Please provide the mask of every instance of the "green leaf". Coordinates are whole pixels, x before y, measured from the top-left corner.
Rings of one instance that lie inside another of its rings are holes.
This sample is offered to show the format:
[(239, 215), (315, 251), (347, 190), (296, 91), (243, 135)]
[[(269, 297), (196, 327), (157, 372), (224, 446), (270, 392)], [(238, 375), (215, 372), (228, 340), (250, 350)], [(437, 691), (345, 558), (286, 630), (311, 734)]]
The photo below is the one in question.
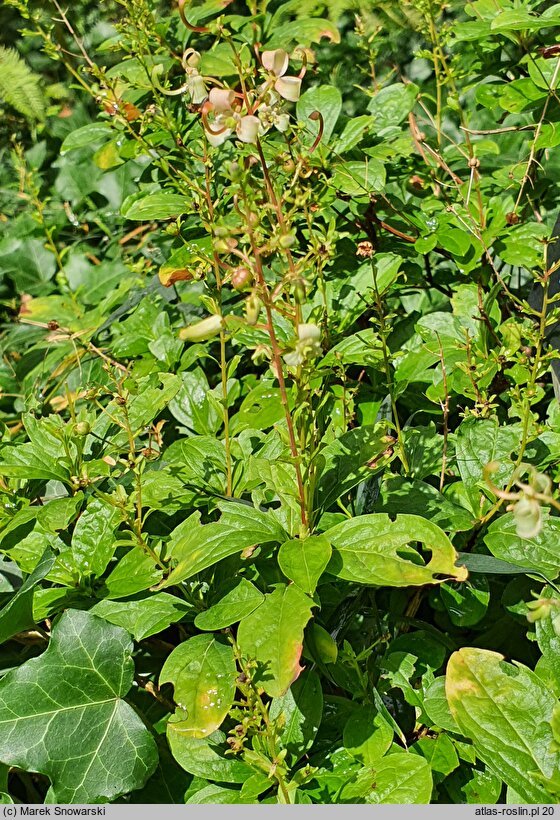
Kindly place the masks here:
[(222, 598), (208, 609), (198, 614), (195, 619), (195, 626), (199, 629), (213, 631), (225, 628), (237, 622), (255, 610), (264, 600), (264, 595), (250, 582), (243, 577)]
[(450, 738), (446, 734), (442, 733), (434, 737), (428, 737), (422, 738), (411, 747), (411, 752), (421, 754), (428, 762), (432, 771), (437, 773), (446, 777), (460, 765), (456, 750)]
[(374, 766), (385, 754), (391, 746), (393, 739), (393, 730), (373, 705), (365, 705), (355, 710), (344, 726), (343, 735), (344, 746), (352, 756), (365, 766)]
[(324, 37), (336, 44), (340, 42), (340, 33), (334, 24), (327, 19), (310, 17), (304, 17), (288, 23), (273, 27), (270, 40), (266, 43), (266, 49), (287, 48), (292, 41), (303, 46), (308, 46), (314, 43), (319, 43)]
[(353, 196), (365, 196), (371, 193), (382, 191), (386, 180), (385, 166), (377, 159), (371, 158), (367, 162), (359, 161), (351, 161), (335, 165), (330, 184), (340, 192)]
[(167, 736), (172, 754), (179, 765), (187, 771), (196, 776), (206, 779), (229, 783), (244, 783), (255, 771), (238, 759), (225, 756), (225, 752), (231, 748), (225, 744), (225, 735), (217, 729), (209, 738), (196, 738), (175, 730), (175, 725), (172, 718), (167, 725)]
[(160, 673), (160, 684), (172, 683), (174, 687), (174, 699), (178, 708), (172, 720), (173, 731), (194, 738), (208, 737), (221, 725), (233, 703), (236, 687), (237, 670), (232, 647), (223, 636), (205, 635), (197, 635), (178, 645), (167, 658)]
[[(47, 802), (66, 803), (87, 803), (106, 802), (143, 785), (157, 765), (157, 750), (152, 736), (134, 710), (123, 699), (133, 682), (132, 643), (127, 633), (86, 612), (67, 610), (54, 627), (50, 644), (41, 656), (28, 661), (0, 680), (0, 761), (24, 770), (43, 773), (52, 780)], [(79, 731), (79, 756), (74, 756), (68, 740), (75, 737)]]
[(291, 580), (305, 592), (311, 595), (315, 592), (318, 582), (330, 559), (332, 550), (328, 541), (322, 535), (308, 537), (304, 539), (293, 539), (282, 544), (278, 553), (278, 563), (285, 576)]
[[(552, 609), (552, 617), (538, 619), (535, 623), (537, 641), (544, 660), (551, 672), (559, 691), (560, 689), (560, 637), (557, 633), (555, 627), (555, 616), (558, 610)], [(547, 586), (541, 593), (541, 599), (548, 599), (556, 597), (556, 592)]]
[(106, 599), (94, 605), (89, 611), (93, 614), (111, 623), (126, 629), (137, 642), (159, 633), (181, 619), (192, 610), (192, 606), (179, 598), (168, 593), (163, 592), (155, 594), (143, 594), (117, 601)]
[(77, 521), (72, 538), (72, 556), (76, 566), (81, 573), (86, 576), (91, 575), (98, 577), (103, 573), (112, 557), (116, 546), (114, 531), (121, 519), (121, 514), (117, 508), (100, 499), (93, 498)]
[(26, 479), (58, 480), (64, 483), (70, 483), (70, 471), (61, 458), (57, 459), (42, 449), (40, 445), (32, 442), (21, 443), (21, 444), (4, 446), (0, 452), (0, 475), (13, 478)]
[(319, 86), (310, 89), (303, 94), (297, 102), (296, 111), (298, 120), (304, 127), (304, 141), (308, 144), (313, 143), (319, 132), (319, 121), (309, 120), (310, 115), (317, 111), (322, 115), (323, 125), (323, 130), (321, 141), (324, 144), (328, 143), (342, 109), (342, 96), (338, 88), (331, 86)]
[(39, 582), (48, 575), (55, 562), (55, 556), (48, 547), (33, 571), (23, 583), (7, 604), (0, 611), (0, 644), (19, 632), (33, 626), (36, 622), (33, 613), (33, 601), (34, 589)]
[(169, 576), (159, 585), (158, 589), (174, 585), (217, 563), (224, 558), (259, 544), (284, 541), (285, 537), (284, 531), (272, 516), (244, 504), (232, 502), (220, 505), (222, 516), (219, 522), (203, 525), (199, 523), (199, 514), (195, 514), (174, 530), (168, 544), (172, 560), (177, 562)]
[(472, 626), (482, 620), (487, 611), (490, 600), (490, 589), (486, 576), (471, 579), (466, 583), (459, 585), (443, 583), (440, 588), (441, 599), (453, 624), (460, 627)]
[(528, 538), (522, 538), (517, 534), (515, 518), (512, 512), (504, 514), (492, 522), (484, 538), (484, 542), (490, 551), (498, 558), (524, 568), (527, 573), (534, 569), (553, 581), (560, 574), (560, 556), (558, 552), (557, 545), (560, 534), (560, 518), (551, 517), (547, 511), (542, 512), (542, 527), (538, 535)]
[(209, 399), (210, 390), (206, 376), (201, 369), (181, 373), (181, 386), (174, 398), (168, 403), (168, 409), (179, 422), (199, 434), (207, 436), (215, 434), (222, 423), (222, 419), (216, 406)]
[(185, 196), (174, 194), (168, 191), (163, 190), (155, 193), (136, 193), (126, 198), (121, 207), (121, 213), (124, 218), (134, 221), (157, 220), (163, 220), (175, 218), (190, 211), (190, 204)]
[[(465, 581), (467, 570), (455, 566), (456, 554), (450, 541), (443, 531), (430, 521), (414, 515), (398, 515), (393, 522), (386, 514), (371, 514), (348, 520), (326, 531), (325, 536), (333, 546), (333, 555), (327, 569), (332, 575), (357, 583), (381, 586), (399, 586), (420, 585), (437, 582), (440, 576)], [(421, 554), (410, 544), (417, 542), (432, 553), (429, 562), (425, 564)]]
[(520, 432), (518, 427), (513, 425), (500, 428), (495, 421), (483, 419), (467, 419), (461, 423), (457, 433), (456, 442), (456, 450), (457, 464), (461, 477), (466, 485), (477, 485), (486, 486), (483, 479), (484, 468), (491, 462), (495, 461), (500, 463), (500, 467), (492, 476), (492, 481), (498, 486), (504, 485), (510, 478), (515, 466), (510, 455), (519, 448)]
[(432, 779), (430, 767), (425, 759), (413, 754), (398, 753), (385, 756), (374, 768), (364, 767), (352, 781), (343, 787), (340, 793), (340, 803), (397, 804), (426, 804), (430, 802), (432, 791)]
[(248, 659), (255, 659), (259, 664), (256, 680), (261, 684), (267, 693), (273, 697), (281, 697), (298, 677), (302, 670), (299, 662), (303, 646), (303, 631), (311, 616), (311, 612), (314, 602), (295, 585), (286, 586), (279, 583), (272, 593), (266, 595), (265, 600), (255, 611), (241, 621), (238, 630), (237, 641), (243, 656)]
[(524, 803), (547, 803), (551, 797), (541, 783), (542, 778), (550, 778), (560, 765), (560, 754), (551, 750), (552, 734), (550, 722), (556, 698), (536, 675), (520, 664), (506, 663), (502, 655), (485, 649), (463, 648), (451, 656), (447, 667), (446, 692), (451, 712), (462, 733), (473, 741), (478, 755), (493, 772), (517, 792)]
[(364, 426), (351, 430), (327, 445), (321, 450), (315, 460), (319, 474), (319, 479), (316, 490), (316, 508), (327, 511), (333, 503), (366, 478), (385, 467), (391, 456), (383, 457), (389, 446), (385, 426), (380, 424)]
[(378, 91), (368, 104), (367, 108), (374, 117), (376, 132), (388, 127), (399, 125), (408, 115), (414, 106), (419, 89), (412, 83), (405, 84), (396, 83), (385, 87)]
[(63, 142), (60, 149), (61, 155), (69, 151), (84, 147), (94, 143), (105, 141), (111, 136), (111, 129), (108, 123), (102, 122), (93, 122), (85, 125), (70, 132)]
[(315, 671), (304, 671), (297, 680), (293, 683), (285, 694), (272, 700), (269, 713), (272, 720), (283, 716), (284, 726), (281, 732), (281, 741), (283, 748), (287, 749), (292, 764), (296, 762), (307, 752), (311, 749), (321, 723), (323, 711), (323, 696), (320, 678)]
[(122, 557), (106, 579), (101, 594), (105, 597), (113, 599), (125, 598), (147, 589), (161, 580), (162, 570), (156, 566), (152, 558), (144, 553), (138, 546), (131, 546), (130, 550)]

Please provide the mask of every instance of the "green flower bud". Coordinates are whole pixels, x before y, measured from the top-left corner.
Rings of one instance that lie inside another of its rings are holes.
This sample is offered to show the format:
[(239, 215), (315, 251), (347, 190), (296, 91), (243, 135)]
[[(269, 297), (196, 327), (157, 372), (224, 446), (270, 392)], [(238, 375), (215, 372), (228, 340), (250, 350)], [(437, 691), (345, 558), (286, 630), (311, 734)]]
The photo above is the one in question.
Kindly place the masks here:
[(195, 342), (204, 341), (212, 338), (219, 334), (223, 326), (223, 318), (218, 315), (212, 315), (194, 324), (182, 329), (179, 334), (179, 339)]
[(91, 425), (85, 421), (81, 421), (83, 422), (78, 422), (74, 425), (73, 432), (76, 437), (84, 437), (88, 435), (91, 431)]
[(538, 501), (523, 495), (515, 505), (513, 511), (516, 527), (516, 532), (519, 537), (528, 539), (537, 536), (542, 527), (542, 522), (541, 509)]
[(253, 326), (257, 323), (261, 307), (261, 302), (257, 295), (253, 293), (247, 299), (245, 307), (245, 317), (247, 324)]

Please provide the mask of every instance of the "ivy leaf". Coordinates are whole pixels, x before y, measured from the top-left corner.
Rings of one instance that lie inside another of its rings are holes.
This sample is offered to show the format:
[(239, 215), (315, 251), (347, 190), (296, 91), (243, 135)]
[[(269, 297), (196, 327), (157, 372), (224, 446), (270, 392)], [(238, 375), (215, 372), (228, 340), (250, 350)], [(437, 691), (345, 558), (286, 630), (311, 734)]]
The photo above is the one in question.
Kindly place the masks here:
[[(152, 736), (136, 713), (123, 699), (132, 684), (134, 669), (131, 640), (126, 632), (86, 612), (68, 609), (54, 626), (50, 645), (41, 656), (28, 661), (0, 680), (0, 760), (9, 765), (48, 776), (52, 782), (46, 802), (69, 803), (90, 803), (107, 802), (122, 794), (142, 786), (157, 765), (157, 750)], [(70, 742), (79, 744), (79, 757), (69, 753)]]
[[(323, 533), (333, 546), (333, 555), (327, 569), (331, 574), (357, 583), (381, 586), (399, 586), (420, 585), (437, 582), (440, 576), (459, 581), (467, 579), (467, 569), (455, 566), (457, 555), (449, 539), (439, 527), (427, 520), (415, 515), (398, 515), (393, 522), (387, 515), (373, 514), (357, 517), (343, 522)], [(431, 560), (426, 564), (420, 554), (410, 543), (420, 542), (424, 549), (431, 550)]]
[(298, 677), (302, 670), (299, 662), (303, 646), (303, 631), (311, 616), (311, 610), (315, 603), (295, 585), (286, 586), (279, 583), (272, 593), (265, 596), (265, 600), (253, 613), (242, 620), (238, 628), (237, 641), (242, 654), (246, 659), (254, 659), (261, 665), (256, 678), (268, 694), (274, 697), (281, 697)]
[(205, 635), (197, 635), (176, 647), (164, 663), (160, 676), (160, 684), (172, 683), (174, 687), (174, 699), (178, 707), (176, 714), (171, 720), (173, 731), (195, 738), (204, 738), (213, 733), (222, 723), (231, 707), (235, 695), (237, 670), (232, 648), (223, 636)]
[(516, 792), (523, 803), (549, 803), (551, 798), (541, 783), (543, 778), (551, 778), (560, 764), (560, 752), (552, 750), (552, 730), (550, 724), (556, 698), (539, 677), (521, 664), (506, 663), (502, 655), (488, 650), (466, 647), (453, 654), (448, 663), (446, 679), (446, 694), (451, 712), (462, 733), (473, 741), (479, 758)]

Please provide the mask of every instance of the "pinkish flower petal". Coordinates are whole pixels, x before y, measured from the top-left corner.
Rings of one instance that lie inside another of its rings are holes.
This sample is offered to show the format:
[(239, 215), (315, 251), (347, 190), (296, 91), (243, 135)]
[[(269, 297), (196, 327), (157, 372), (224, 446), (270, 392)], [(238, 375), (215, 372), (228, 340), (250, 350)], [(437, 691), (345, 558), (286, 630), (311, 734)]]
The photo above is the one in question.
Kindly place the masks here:
[(233, 103), (235, 98), (235, 92), (230, 89), (226, 89), (212, 88), (209, 93), (209, 100), (213, 107), (216, 113), (227, 113), (231, 112)]
[(266, 70), (272, 72), (276, 77), (280, 77), (287, 71), (289, 58), (287, 53), (282, 49), (276, 49), (262, 52), (261, 57), (261, 63)]
[(301, 80), (300, 78), (288, 76), (289, 77), (279, 77), (276, 81), (274, 87), (280, 96), (291, 102), (295, 102), (299, 99), (301, 90)]
[(247, 143), (256, 143), (259, 131), (260, 123), (258, 117), (251, 115), (246, 115), (240, 119), (237, 125), (236, 130), (237, 135), (242, 142)]

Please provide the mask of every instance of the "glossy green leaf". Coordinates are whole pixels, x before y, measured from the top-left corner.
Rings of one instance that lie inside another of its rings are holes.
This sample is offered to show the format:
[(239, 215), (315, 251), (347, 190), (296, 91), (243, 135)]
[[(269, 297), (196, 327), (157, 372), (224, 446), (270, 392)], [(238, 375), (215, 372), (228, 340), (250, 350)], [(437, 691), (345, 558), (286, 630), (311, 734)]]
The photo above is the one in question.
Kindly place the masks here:
[(532, 569), (544, 574), (546, 578), (553, 579), (560, 574), (560, 556), (556, 546), (560, 531), (560, 519), (549, 515), (547, 511), (542, 512), (542, 528), (538, 534), (529, 538), (523, 538), (518, 535), (515, 520), (513, 513), (507, 513), (494, 520), (489, 527), (484, 539), (486, 545), (493, 555), (500, 559), (525, 568), (528, 573)]
[(344, 746), (352, 756), (365, 766), (375, 766), (390, 748), (393, 741), (393, 730), (374, 706), (368, 705), (357, 708), (344, 725), (343, 734)]
[(551, 798), (542, 784), (542, 779), (551, 777), (560, 764), (560, 753), (551, 750), (552, 733), (550, 722), (556, 699), (537, 676), (521, 664), (513, 665), (505, 661), (502, 655), (485, 649), (463, 648), (451, 656), (447, 669), (446, 694), (452, 714), (462, 732), (473, 741), (478, 755), (493, 772), (517, 792), (526, 803), (546, 803)]
[(300, 96), (296, 108), (298, 120), (304, 127), (304, 139), (309, 144), (314, 142), (319, 132), (319, 122), (310, 120), (310, 115), (317, 111), (322, 115), (323, 128), (321, 140), (324, 144), (328, 143), (341, 111), (342, 105), (342, 96), (338, 88), (334, 86), (319, 86), (310, 89)]
[(171, 573), (157, 588), (163, 588), (172, 586), (196, 574), (229, 556), (260, 544), (283, 541), (285, 537), (282, 528), (272, 516), (240, 503), (225, 503), (221, 506), (222, 516), (219, 522), (200, 526), (198, 513), (190, 517), (173, 532), (168, 546), (172, 561), (176, 563)]
[(10, 600), (0, 611), (0, 644), (17, 633), (34, 625), (35, 621), (33, 610), (33, 601), (34, 589), (39, 582), (48, 575), (54, 564), (55, 557), (51, 549), (47, 548), (34, 570), (22, 584)]
[(287, 748), (290, 761), (295, 762), (301, 758), (312, 746), (320, 726), (323, 712), (323, 696), (320, 678), (316, 672), (305, 670), (290, 687), (285, 694), (272, 700), (270, 708), (270, 718), (275, 719), (281, 718), (283, 725), (281, 732), (281, 741), (283, 748)]
[(425, 804), (430, 802), (432, 790), (432, 779), (430, 767), (425, 759), (416, 755), (403, 753), (404, 754), (391, 754), (383, 758), (373, 767), (363, 767), (353, 781), (342, 788), (340, 795), (340, 803), (399, 804)]
[(88, 505), (77, 521), (72, 538), (72, 554), (76, 567), (85, 575), (100, 576), (106, 568), (115, 550), (116, 542), (114, 531), (122, 519), (121, 514), (117, 508), (102, 500), (94, 498)]
[(376, 130), (398, 125), (406, 118), (414, 106), (418, 92), (418, 87), (411, 83), (406, 84), (396, 83), (381, 88), (371, 99), (367, 107), (373, 116)]
[(93, 614), (111, 623), (126, 629), (137, 642), (161, 632), (172, 624), (182, 619), (192, 610), (192, 606), (177, 596), (162, 592), (153, 594), (141, 593), (133, 597), (115, 601), (108, 598), (101, 601), (88, 610)]
[(371, 193), (381, 191), (386, 181), (386, 172), (383, 163), (376, 159), (372, 158), (367, 161), (351, 161), (339, 164), (334, 166), (334, 172), (330, 184), (339, 191), (352, 196), (366, 196)]
[[(450, 541), (440, 528), (423, 518), (412, 515), (398, 515), (393, 522), (387, 515), (373, 514), (347, 520), (327, 531), (325, 535), (333, 547), (333, 555), (327, 569), (331, 574), (357, 583), (381, 586), (398, 586), (421, 585), (445, 578), (466, 580), (466, 570), (455, 566), (456, 554)], [(426, 564), (420, 553), (413, 547), (412, 543), (420, 543), (422, 548), (432, 553), (430, 559)]]
[(173, 721), (173, 731), (194, 738), (202, 738), (210, 736), (222, 723), (231, 707), (234, 697), (237, 670), (232, 647), (224, 637), (211, 635), (196, 635), (176, 647), (166, 660), (160, 674), (160, 684), (172, 683), (174, 688), (174, 699), (178, 708)]
[(318, 536), (311, 536), (304, 539), (293, 539), (282, 544), (278, 553), (278, 563), (285, 576), (291, 580), (305, 592), (311, 595), (315, 592), (318, 582), (330, 559), (332, 551), (330, 544), (326, 538), (320, 535)]
[(242, 577), (237, 584), (219, 600), (207, 609), (197, 615), (194, 622), (196, 627), (200, 629), (213, 631), (225, 628), (237, 622), (251, 613), (264, 601), (264, 595), (250, 582)]
[(154, 193), (147, 193), (133, 194), (124, 201), (121, 208), (121, 215), (127, 219), (135, 221), (154, 220), (164, 220), (178, 217), (190, 210), (187, 198), (167, 191), (161, 191)]
[(324, 447), (315, 459), (319, 475), (316, 493), (316, 504), (320, 509), (327, 510), (334, 502), (367, 477), (378, 471), (390, 461), (390, 455), (384, 456), (389, 446), (386, 430), (382, 425), (368, 425), (349, 431)]
[[(157, 750), (152, 736), (136, 713), (123, 699), (132, 684), (134, 669), (131, 640), (125, 631), (85, 612), (68, 610), (55, 625), (49, 647), (42, 655), (27, 662), (0, 680), (0, 761), (27, 771), (40, 772), (50, 777), (51, 787), (47, 802), (80, 803), (105, 802), (143, 785), (157, 764)], [(80, 755), (74, 757), (67, 745), (78, 730)], [(36, 742), (29, 744), (28, 737), (34, 738)]]
[(303, 645), (303, 631), (311, 616), (311, 612), (314, 602), (295, 585), (286, 586), (279, 583), (272, 593), (266, 595), (265, 600), (255, 611), (241, 621), (238, 629), (237, 640), (242, 654), (245, 658), (256, 660), (259, 665), (256, 679), (271, 697), (281, 697), (298, 677), (302, 670), (299, 663)]
[(148, 589), (156, 584), (161, 580), (163, 572), (154, 562), (152, 558), (144, 553), (139, 547), (131, 545), (129, 551), (120, 559), (115, 567), (106, 578), (101, 592), (103, 596), (112, 599), (126, 598)]
[[(171, 718), (167, 726), (167, 736), (172, 754), (179, 765), (185, 770), (198, 777), (224, 783), (243, 783), (255, 772), (238, 758), (224, 755), (229, 748), (225, 742), (225, 734), (217, 729), (209, 738), (196, 738), (191, 735), (175, 730), (175, 719)], [(179, 728), (182, 721), (180, 716), (177, 721)]]

